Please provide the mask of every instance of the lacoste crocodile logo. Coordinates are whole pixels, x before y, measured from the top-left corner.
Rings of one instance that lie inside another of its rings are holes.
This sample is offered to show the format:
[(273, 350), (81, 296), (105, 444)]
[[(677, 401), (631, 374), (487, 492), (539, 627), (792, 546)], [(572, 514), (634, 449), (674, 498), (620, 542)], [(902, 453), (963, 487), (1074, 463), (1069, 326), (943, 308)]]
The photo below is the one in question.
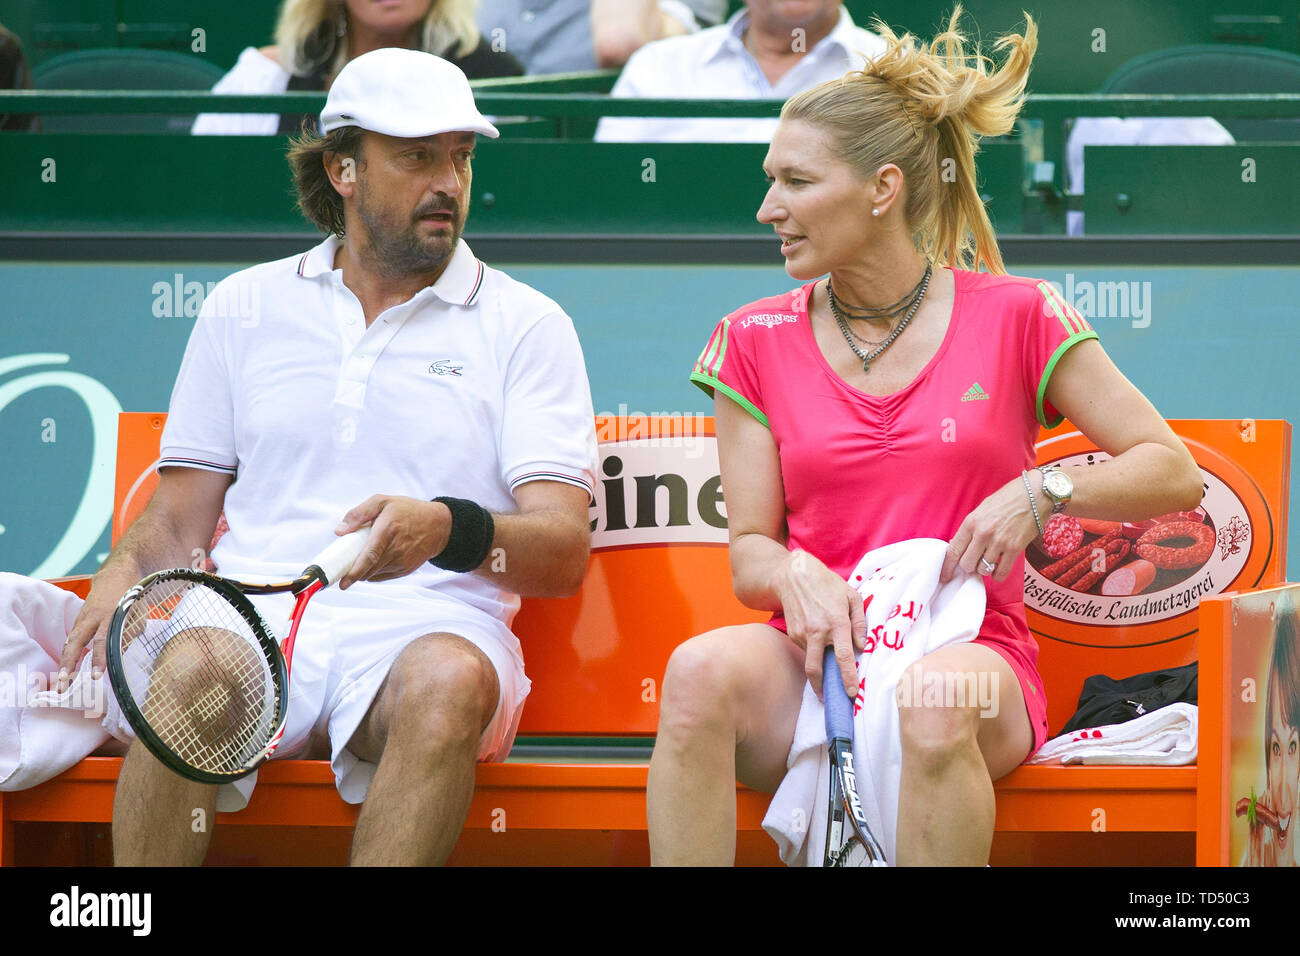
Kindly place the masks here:
[(443, 360), (432, 363), (428, 368), (428, 372), (432, 374), (461, 377), (463, 366), (452, 364), (450, 360)]

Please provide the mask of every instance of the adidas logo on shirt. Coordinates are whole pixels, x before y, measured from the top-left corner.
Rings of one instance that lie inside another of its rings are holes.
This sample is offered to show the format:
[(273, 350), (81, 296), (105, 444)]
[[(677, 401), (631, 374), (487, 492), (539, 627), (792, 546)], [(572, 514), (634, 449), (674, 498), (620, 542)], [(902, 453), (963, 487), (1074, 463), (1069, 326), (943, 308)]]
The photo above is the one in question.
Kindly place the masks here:
[(981, 400), (988, 400), (991, 396), (976, 381), (964, 394), (961, 399), (962, 402), (976, 401)]

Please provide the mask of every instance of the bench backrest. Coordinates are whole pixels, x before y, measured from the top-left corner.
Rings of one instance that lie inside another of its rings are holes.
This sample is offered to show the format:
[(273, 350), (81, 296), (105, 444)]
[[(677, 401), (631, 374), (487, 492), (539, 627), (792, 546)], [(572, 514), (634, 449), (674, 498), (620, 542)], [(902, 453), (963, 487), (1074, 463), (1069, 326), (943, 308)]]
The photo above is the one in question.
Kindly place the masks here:
[[(1276, 585), (1285, 578), (1291, 426), (1282, 420), (1170, 420), (1169, 425), (1190, 450), (1202, 472), (1204, 525), (1201, 554), (1209, 538), (1209, 556), (1183, 569), (1160, 569), (1145, 593), (1133, 596), (1103, 595), (1113, 563), (1098, 576), (1103, 579), (1083, 595), (1043, 578), (1037, 569), (1051, 567), (1036, 543), (1029, 546), (1026, 565), (1026, 603), (1028, 622), (1040, 645), (1039, 669), (1048, 693), (1049, 727), (1056, 732), (1075, 711), (1084, 678), (1095, 674), (1122, 677), (1186, 664), (1198, 659), (1198, 605), (1200, 598), (1227, 591)], [(1107, 457), (1067, 422), (1039, 435), (1039, 464), (1085, 465)], [(1154, 557), (1159, 564), (1178, 563), (1177, 549), (1188, 555), (1196, 546), (1192, 538), (1181, 537), (1162, 542), (1169, 550)], [(1120, 565), (1139, 560), (1136, 538)]]
[[(652, 736), (657, 725), (660, 685), (669, 653), (687, 637), (719, 626), (764, 620), (768, 615), (743, 608), (732, 594), (713, 422), (706, 416), (666, 417), (630, 416), (597, 418), (602, 460), (593, 519), (593, 552), (585, 583), (578, 596), (555, 600), (525, 600), (515, 624), (534, 685), (520, 730), (531, 735)], [(1284, 576), (1291, 429), (1285, 421), (1170, 421), (1206, 475), (1205, 522), (1214, 534), (1214, 554), (1195, 568), (1161, 571), (1146, 595), (1115, 598), (1098, 594), (1104, 581), (1080, 595), (1038, 574), (1051, 561), (1032, 544), (1027, 561), (1027, 614), (1040, 645), (1039, 665), (1048, 696), (1050, 727), (1058, 729), (1075, 709), (1083, 678), (1099, 672), (1121, 677), (1196, 660), (1197, 586), (1209, 593), (1280, 583)], [(165, 415), (126, 412), (121, 416), (114, 515), (114, 541), (144, 507), (156, 483), (153, 470)], [(1066, 422), (1040, 436), (1039, 461), (1084, 464), (1106, 457)]]

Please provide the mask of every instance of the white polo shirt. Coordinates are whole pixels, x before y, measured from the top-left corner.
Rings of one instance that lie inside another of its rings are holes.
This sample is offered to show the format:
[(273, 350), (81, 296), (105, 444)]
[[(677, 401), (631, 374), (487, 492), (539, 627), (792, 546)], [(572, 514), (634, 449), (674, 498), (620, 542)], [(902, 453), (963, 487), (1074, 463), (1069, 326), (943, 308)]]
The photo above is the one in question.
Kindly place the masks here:
[[(867, 59), (879, 56), (886, 49), (883, 38), (857, 26), (842, 6), (836, 26), (814, 46), (773, 86), (741, 41), (750, 16), (743, 7), (724, 24), (691, 35), (666, 39), (647, 44), (631, 56), (610, 94), (614, 96), (648, 98), (784, 99), (863, 67)], [(690, 119), (607, 117), (599, 122), (595, 136), (596, 141), (645, 142), (770, 142), (777, 125), (777, 119)]]
[[(533, 480), (562, 481), (593, 492), (597, 459), (591, 397), (582, 353), (571, 319), (548, 297), (479, 261), (462, 240), (439, 281), (382, 314), (367, 329), (361, 305), (333, 265), (339, 241), (332, 236), (305, 254), (248, 268), (225, 279), (208, 295), (194, 327), (172, 395), (158, 467), (183, 466), (234, 474), (224, 502), (229, 529), (211, 555), (223, 575), (256, 579), (294, 576), (330, 540), (343, 514), (375, 493), (426, 499), (445, 496), (473, 499), (495, 514), (517, 512), (512, 489)], [(446, 572), (427, 564), (401, 581), (479, 609), (509, 625), (520, 600), (479, 575)], [(358, 598), (388, 582), (356, 585)]]

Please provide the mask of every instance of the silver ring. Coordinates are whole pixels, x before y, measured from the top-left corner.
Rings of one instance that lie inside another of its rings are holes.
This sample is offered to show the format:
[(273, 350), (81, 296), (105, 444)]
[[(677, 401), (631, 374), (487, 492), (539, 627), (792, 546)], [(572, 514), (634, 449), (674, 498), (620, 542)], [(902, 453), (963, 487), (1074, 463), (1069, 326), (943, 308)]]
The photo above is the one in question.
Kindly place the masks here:
[(985, 575), (991, 575), (996, 569), (996, 565), (985, 558), (981, 558), (980, 564), (981, 568), (981, 573)]

